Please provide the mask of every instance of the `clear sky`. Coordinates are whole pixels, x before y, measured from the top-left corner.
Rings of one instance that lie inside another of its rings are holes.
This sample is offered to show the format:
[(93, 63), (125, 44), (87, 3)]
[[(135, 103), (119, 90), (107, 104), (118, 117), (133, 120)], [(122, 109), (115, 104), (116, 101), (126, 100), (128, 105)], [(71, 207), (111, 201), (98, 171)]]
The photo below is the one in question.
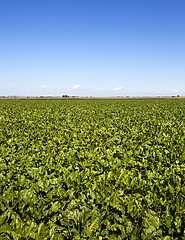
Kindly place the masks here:
[(29, 96), (52, 95), (59, 96), (63, 94), (85, 96), (138, 96), (185, 95), (185, 0), (0, 0), (0, 95), (14, 95)]

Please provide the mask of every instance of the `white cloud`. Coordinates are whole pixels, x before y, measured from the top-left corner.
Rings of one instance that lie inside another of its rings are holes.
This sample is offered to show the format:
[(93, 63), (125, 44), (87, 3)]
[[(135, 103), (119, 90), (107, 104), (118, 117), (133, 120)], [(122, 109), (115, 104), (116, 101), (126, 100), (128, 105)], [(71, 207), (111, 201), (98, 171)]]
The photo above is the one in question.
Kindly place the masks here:
[(179, 93), (179, 90), (176, 90), (176, 89), (171, 92), (175, 93)]
[(115, 88), (111, 89), (114, 91), (118, 91), (124, 88), (120, 86)]
[(80, 88), (80, 85), (74, 85), (72, 88), (72, 90)]
[(48, 89), (48, 86), (47, 85), (43, 85), (42, 88), (43, 89)]

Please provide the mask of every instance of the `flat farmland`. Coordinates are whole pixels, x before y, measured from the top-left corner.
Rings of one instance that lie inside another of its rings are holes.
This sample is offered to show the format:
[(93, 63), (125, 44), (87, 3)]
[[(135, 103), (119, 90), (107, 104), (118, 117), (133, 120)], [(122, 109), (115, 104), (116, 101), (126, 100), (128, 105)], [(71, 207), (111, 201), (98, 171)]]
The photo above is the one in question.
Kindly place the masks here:
[(162, 239), (166, 240), (175, 239), (185, 239), (185, 99), (176, 98), (172, 99), (42, 99), (0, 99), (0, 239), (93, 239), (103, 240), (108, 239)]

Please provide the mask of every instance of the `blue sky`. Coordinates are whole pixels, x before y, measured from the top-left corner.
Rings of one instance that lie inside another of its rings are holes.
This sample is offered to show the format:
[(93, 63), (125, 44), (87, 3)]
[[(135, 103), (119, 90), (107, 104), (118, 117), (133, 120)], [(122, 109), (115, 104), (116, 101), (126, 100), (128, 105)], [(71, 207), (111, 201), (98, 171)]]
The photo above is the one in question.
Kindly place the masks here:
[(86, 96), (136, 96), (185, 95), (185, 0), (79, 0), (0, 0), (0, 95), (14, 95), (29, 96), (52, 95), (59, 96), (64, 94)]

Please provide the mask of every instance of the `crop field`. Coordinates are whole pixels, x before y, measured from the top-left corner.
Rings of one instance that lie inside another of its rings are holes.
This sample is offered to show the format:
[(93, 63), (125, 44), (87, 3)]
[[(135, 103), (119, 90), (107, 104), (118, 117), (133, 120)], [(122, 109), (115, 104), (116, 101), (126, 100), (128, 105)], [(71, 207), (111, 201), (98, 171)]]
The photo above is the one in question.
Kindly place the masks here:
[(117, 240), (161, 239), (165, 240), (176, 239), (185, 239), (185, 99), (72, 99), (36, 100), (6, 99), (0, 101), (0, 239), (28, 240), (51, 239), (78, 240), (89, 239), (106, 240), (113, 239)]

